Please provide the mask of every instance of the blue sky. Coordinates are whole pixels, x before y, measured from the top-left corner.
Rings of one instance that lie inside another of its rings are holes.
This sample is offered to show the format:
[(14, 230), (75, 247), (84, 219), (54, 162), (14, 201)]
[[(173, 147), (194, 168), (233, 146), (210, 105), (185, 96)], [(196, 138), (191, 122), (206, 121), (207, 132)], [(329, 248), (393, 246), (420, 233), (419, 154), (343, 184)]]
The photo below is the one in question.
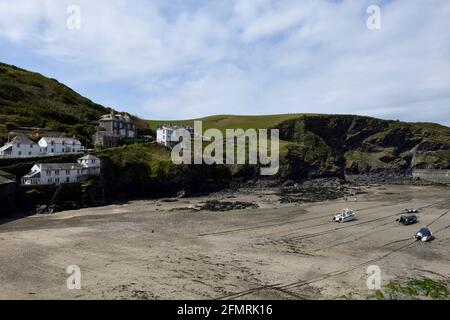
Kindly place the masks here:
[[(127, 0), (0, 0), (0, 61), (32, 70), (57, 79), (95, 102), (150, 119), (184, 119), (216, 114), (340, 113), (347, 113), (410, 121), (428, 121), (450, 125), (450, 2), (446, 0), (342, 1), (320, 0), (315, 1), (271, 0)], [(381, 30), (369, 30), (366, 25), (368, 5), (377, 4), (381, 9)], [(67, 6), (75, 4), (81, 9), (81, 28), (73, 31), (67, 28)]]

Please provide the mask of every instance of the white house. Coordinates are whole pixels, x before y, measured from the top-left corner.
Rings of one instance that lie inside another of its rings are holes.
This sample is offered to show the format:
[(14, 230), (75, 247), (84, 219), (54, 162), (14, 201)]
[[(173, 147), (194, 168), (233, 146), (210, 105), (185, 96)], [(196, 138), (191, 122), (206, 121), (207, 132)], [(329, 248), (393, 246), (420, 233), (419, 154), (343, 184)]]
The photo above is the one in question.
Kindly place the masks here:
[(36, 143), (24, 136), (17, 136), (12, 141), (7, 143), (2, 147), (0, 149), (0, 158), (26, 158), (57, 155), (71, 153), (79, 153), (83, 151), (83, 146), (79, 140), (74, 138), (56, 137), (44, 137)]
[(99, 176), (101, 172), (101, 161), (100, 159), (96, 157), (91, 155), (87, 155), (78, 159), (78, 163), (84, 167), (84, 171), (85, 175), (92, 176)]
[(176, 135), (176, 131), (180, 129), (184, 129), (190, 132), (192, 138), (194, 135), (194, 129), (190, 127), (178, 126), (170, 126), (165, 125), (160, 128), (157, 129), (157, 134), (156, 139), (157, 143), (161, 144), (169, 148), (172, 148), (180, 142), (179, 139), (180, 138)]
[(34, 142), (28, 138), (21, 136), (16, 136), (12, 141), (7, 143), (2, 147), (0, 149), (0, 158), (27, 158), (40, 156), (44, 154), (44, 149)]
[(43, 137), (38, 141), (39, 146), (43, 149), (45, 153), (49, 155), (53, 155), (71, 153), (78, 153), (82, 152), (83, 147), (81, 143), (78, 139), (74, 138), (56, 137)]
[(77, 163), (45, 163), (35, 164), (32, 168), (29, 174), (28, 174), (22, 178), (22, 185), (51, 185), (55, 184), (58, 185), (66, 183), (74, 183), (82, 181), (92, 176), (96, 176), (100, 175), (101, 169), (101, 160), (93, 156), (89, 155), (78, 159)]

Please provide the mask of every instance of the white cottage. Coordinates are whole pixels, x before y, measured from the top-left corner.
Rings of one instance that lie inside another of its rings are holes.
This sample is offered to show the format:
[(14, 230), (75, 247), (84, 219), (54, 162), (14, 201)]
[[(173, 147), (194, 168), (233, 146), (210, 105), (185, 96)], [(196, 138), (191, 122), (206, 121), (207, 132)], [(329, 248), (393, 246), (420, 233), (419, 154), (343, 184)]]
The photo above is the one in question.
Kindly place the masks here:
[(100, 159), (96, 157), (91, 155), (87, 155), (78, 159), (78, 163), (84, 167), (84, 173), (89, 176), (99, 176), (101, 172), (101, 161)]
[(23, 136), (16, 136), (12, 141), (7, 143), (2, 147), (0, 149), (0, 158), (27, 158), (41, 156), (44, 154), (44, 149), (34, 142), (28, 138)]
[(55, 184), (58, 185), (66, 183), (74, 183), (82, 181), (92, 176), (96, 176), (100, 175), (101, 169), (101, 160), (93, 156), (89, 155), (78, 159), (77, 163), (49, 163), (35, 164), (32, 168), (29, 174), (22, 178), (22, 185), (51, 185)]
[(56, 137), (43, 137), (38, 141), (39, 146), (43, 149), (46, 154), (50, 155), (61, 154), (74, 153), (78, 153), (82, 152), (83, 147), (81, 143), (78, 139), (74, 138)]
[(191, 135), (191, 137), (194, 137), (194, 129), (190, 127), (169, 126), (165, 125), (160, 128), (157, 129), (157, 135), (156, 139), (157, 143), (161, 144), (169, 148), (172, 148), (180, 142), (176, 132), (179, 129), (183, 129), (188, 131)]

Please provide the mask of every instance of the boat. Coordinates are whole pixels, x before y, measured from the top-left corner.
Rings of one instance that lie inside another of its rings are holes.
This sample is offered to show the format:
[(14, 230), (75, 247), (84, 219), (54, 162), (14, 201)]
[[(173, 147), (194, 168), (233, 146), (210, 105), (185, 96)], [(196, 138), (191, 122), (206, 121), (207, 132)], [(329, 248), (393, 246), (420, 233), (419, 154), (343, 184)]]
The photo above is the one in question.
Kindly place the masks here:
[(430, 241), (434, 239), (433, 235), (430, 229), (428, 228), (422, 228), (415, 234), (414, 238), (418, 241), (426, 242)]
[(343, 209), (341, 213), (334, 214), (333, 221), (336, 222), (342, 223), (351, 221), (355, 219), (355, 213), (351, 210), (347, 208), (348, 209)]
[(410, 214), (409, 215), (405, 214), (398, 219), (397, 220), (400, 224), (405, 225), (405, 226), (414, 224), (418, 222), (416, 215)]

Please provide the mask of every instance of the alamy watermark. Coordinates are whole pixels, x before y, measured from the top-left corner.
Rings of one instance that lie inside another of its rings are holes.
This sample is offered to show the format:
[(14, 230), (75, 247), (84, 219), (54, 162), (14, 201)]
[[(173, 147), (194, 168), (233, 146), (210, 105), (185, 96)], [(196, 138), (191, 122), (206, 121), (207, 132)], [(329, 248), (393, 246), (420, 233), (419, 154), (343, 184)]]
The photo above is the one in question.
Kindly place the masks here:
[(382, 19), (381, 10), (380, 6), (376, 5), (370, 5), (367, 9), (366, 11), (369, 16), (366, 21), (366, 25), (369, 30), (381, 30), (382, 24)]
[[(378, 5), (373, 4), (373, 5), (368, 6), (366, 12), (369, 16), (366, 21), (366, 25), (369, 30), (381, 30), (382, 26), (382, 20), (381, 7)], [(80, 6), (73, 4), (67, 7), (66, 12), (68, 16), (66, 23), (67, 28), (70, 30), (81, 30), (81, 10)]]
[(67, 22), (66, 20), (66, 25), (69, 30), (80, 30), (81, 28), (81, 8), (77, 5), (70, 5), (69, 7), (68, 5), (66, 12), (68, 15)]
[(366, 281), (367, 287), (370, 290), (381, 290), (381, 270), (379, 266), (373, 265), (371, 265), (367, 267), (367, 273), (369, 276)]
[[(274, 129), (270, 130), (264, 129), (229, 129), (225, 130), (225, 135), (220, 129), (209, 129), (203, 132), (203, 125), (202, 121), (195, 121), (193, 131), (183, 127), (174, 129), (173, 140), (179, 142), (172, 150), (172, 160), (174, 164), (203, 164), (211, 165), (215, 164), (220, 165), (232, 165), (236, 164), (243, 165), (247, 164), (260, 166), (261, 175), (267, 176), (276, 175), (279, 169), (279, 129)], [(206, 139), (207, 146), (203, 145)]]
[(67, 267), (66, 272), (66, 273), (70, 275), (67, 279), (66, 283), (67, 289), (72, 290), (81, 290), (81, 270), (79, 266), (75, 265), (71, 265)]

